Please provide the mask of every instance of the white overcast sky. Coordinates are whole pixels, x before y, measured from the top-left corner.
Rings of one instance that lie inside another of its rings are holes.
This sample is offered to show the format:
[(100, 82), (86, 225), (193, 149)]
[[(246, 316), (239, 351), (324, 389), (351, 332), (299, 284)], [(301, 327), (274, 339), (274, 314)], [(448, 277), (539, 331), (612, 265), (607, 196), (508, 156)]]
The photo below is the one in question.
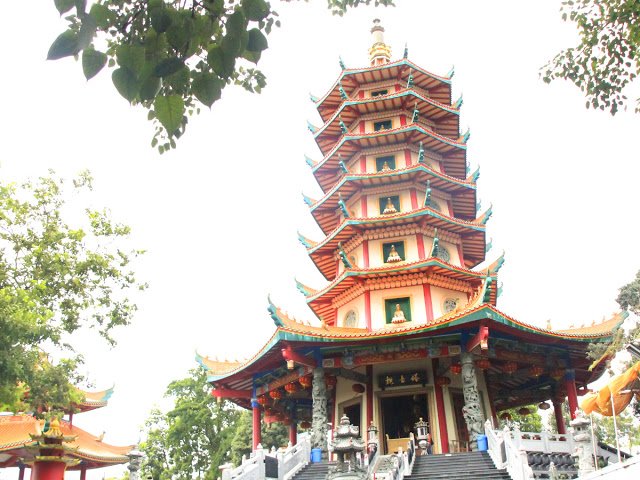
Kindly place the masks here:
[[(394, 58), (399, 58), (407, 41), (410, 60), (442, 76), (455, 64), (454, 98), (464, 92), (461, 129), (471, 128), (468, 156), (472, 166), (481, 165), (479, 192), (484, 207), (494, 203), (487, 237), (493, 237), (494, 256), (505, 248), (507, 261), (500, 273), (505, 289), (497, 307), (523, 321), (544, 326), (549, 318), (557, 328), (599, 320), (616, 309), (617, 288), (631, 280), (640, 266), (637, 188), (640, 169), (637, 128), (640, 117), (627, 112), (616, 116), (584, 109), (584, 99), (576, 88), (562, 81), (546, 86), (538, 77), (539, 68), (560, 49), (576, 42), (576, 28), (560, 21), (559, 0), (523, 1), (465, 1), (397, 0), (397, 9), (358, 8), (342, 18), (330, 16), (322, 0), (276, 4), (284, 27), (272, 33), (261, 66), (269, 80), (263, 95), (252, 95), (236, 87), (228, 88), (213, 109), (192, 120), (176, 151), (161, 156), (149, 146), (153, 131), (144, 111), (132, 108), (116, 93), (107, 71), (86, 83), (78, 61), (44, 61), (50, 43), (64, 27), (50, 0), (28, 8), (21, 2), (2, 2), (1, 56), (0, 173), (5, 181), (44, 174), (49, 167), (68, 177), (87, 167), (95, 174), (95, 204), (109, 206), (114, 218), (132, 225), (135, 246), (149, 250), (138, 266), (139, 277), (150, 282), (150, 289), (137, 299), (140, 309), (132, 326), (116, 332), (118, 347), (110, 349), (93, 337), (83, 342), (87, 371), (98, 389), (117, 386), (108, 408), (76, 417), (75, 423), (97, 434), (106, 429), (105, 441), (114, 444), (135, 443), (150, 408), (161, 401), (165, 386), (195, 366), (194, 352), (231, 358), (252, 355), (267, 339), (274, 327), (266, 311), (268, 292), (280, 306), (302, 319), (314, 319), (294, 285), (294, 276), (313, 286), (325, 285), (296, 238), (296, 229), (315, 239), (321, 238), (303, 202), (301, 191), (317, 199), (320, 191), (302, 157), (320, 158), (305, 121), (321, 124), (307, 93), (322, 96), (339, 76), (339, 54), (349, 68), (367, 66), (372, 18), (381, 17)], [(0, 478), (13, 478), (13, 472), (0, 472)]]

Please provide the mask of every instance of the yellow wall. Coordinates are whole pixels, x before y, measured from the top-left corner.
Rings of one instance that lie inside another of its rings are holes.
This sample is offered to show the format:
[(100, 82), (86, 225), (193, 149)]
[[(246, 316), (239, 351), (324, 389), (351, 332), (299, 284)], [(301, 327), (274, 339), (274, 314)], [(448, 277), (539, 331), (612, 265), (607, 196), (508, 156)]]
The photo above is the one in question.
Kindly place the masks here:
[(447, 289), (435, 286), (431, 286), (431, 294), (433, 309), (434, 318), (438, 318), (444, 314), (443, 307), (445, 299), (450, 298), (458, 298), (459, 301), (458, 305), (465, 305), (467, 301), (467, 297), (466, 293)]
[(420, 284), (419, 286), (402, 287), (371, 291), (371, 300), (372, 326), (373, 330), (382, 328), (386, 326), (386, 320), (384, 306), (385, 299), (404, 297), (410, 297), (412, 322), (414, 324), (426, 323), (426, 313), (424, 299), (423, 289)]
[(354, 310), (356, 312), (356, 316), (358, 320), (356, 327), (362, 328), (366, 328), (365, 308), (364, 295), (357, 296), (357, 298), (338, 308), (338, 316), (337, 318), (338, 326), (345, 326), (344, 323), (346, 315), (350, 310)]

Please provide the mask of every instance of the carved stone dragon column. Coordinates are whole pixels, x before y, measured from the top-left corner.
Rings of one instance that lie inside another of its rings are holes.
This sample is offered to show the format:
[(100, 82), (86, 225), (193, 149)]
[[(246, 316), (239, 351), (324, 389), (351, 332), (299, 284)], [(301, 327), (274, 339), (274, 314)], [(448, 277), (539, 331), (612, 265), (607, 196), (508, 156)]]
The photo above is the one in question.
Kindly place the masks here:
[(477, 383), (476, 371), (473, 360), (473, 355), (469, 353), (461, 353), (463, 393), (465, 404), (462, 410), (469, 434), (470, 447), (472, 451), (477, 451), (477, 436), (484, 433), (484, 417), (481, 408)]
[(327, 451), (327, 394), (324, 369), (320, 367), (314, 369), (313, 373), (312, 394), (312, 429), (311, 442), (312, 448), (320, 448), (325, 458)]

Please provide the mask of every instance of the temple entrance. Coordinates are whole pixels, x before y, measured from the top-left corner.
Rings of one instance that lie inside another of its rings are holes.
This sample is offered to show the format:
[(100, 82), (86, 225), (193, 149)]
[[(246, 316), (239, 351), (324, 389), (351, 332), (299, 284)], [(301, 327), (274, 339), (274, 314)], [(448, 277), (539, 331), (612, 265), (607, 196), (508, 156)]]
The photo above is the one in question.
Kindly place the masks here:
[(454, 417), (456, 428), (457, 440), (451, 440), (450, 450), (454, 452), (468, 451), (468, 443), (469, 435), (466, 422), (463, 416), (462, 411), (464, 404), (464, 397), (462, 391), (454, 389), (450, 389), (450, 392), (453, 405)]
[(387, 454), (391, 450), (395, 451), (397, 446), (401, 446), (406, 449), (406, 443), (403, 439), (408, 439), (410, 433), (414, 431), (414, 424), (421, 419), (429, 422), (427, 395), (424, 393), (415, 394), (381, 397), (380, 403), (382, 418), (382, 436), (385, 440), (385, 451)]
[[(344, 402), (340, 404), (340, 416), (345, 415), (349, 418), (351, 425), (360, 427), (362, 424), (362, 403), (360, 399), (356, 399), (350, 401)], [(337, 425), (340, 419), (339, 417), (336, 422)]]

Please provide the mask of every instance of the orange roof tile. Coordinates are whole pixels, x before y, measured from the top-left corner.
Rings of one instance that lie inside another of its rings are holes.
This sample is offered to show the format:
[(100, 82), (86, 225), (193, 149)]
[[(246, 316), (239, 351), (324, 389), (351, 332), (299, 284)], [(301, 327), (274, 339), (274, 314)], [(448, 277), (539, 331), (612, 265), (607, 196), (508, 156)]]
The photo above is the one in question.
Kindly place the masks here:
[[(119, 464), (128, 462), (127, 453), (135, 447), (133, 445), (123, 446), (114, 446), (103, 442), (93, 435), (65, 421), (60, 421), (60, 428), (64, 436), (72, 436), (76, 438), (67, 445), (75, 451), (67, 453), (73, 457), (89, 461), (92, 466), (104, 466), (108, 464)], [(30, 415), (9, 415), (0, 417), (0, 452), (13, 453), (21, 457), (29, 456), (29, 452), (22, 447), (35, 444), (30, 435), (36, 433), (36, 422), (40, 421)]]

